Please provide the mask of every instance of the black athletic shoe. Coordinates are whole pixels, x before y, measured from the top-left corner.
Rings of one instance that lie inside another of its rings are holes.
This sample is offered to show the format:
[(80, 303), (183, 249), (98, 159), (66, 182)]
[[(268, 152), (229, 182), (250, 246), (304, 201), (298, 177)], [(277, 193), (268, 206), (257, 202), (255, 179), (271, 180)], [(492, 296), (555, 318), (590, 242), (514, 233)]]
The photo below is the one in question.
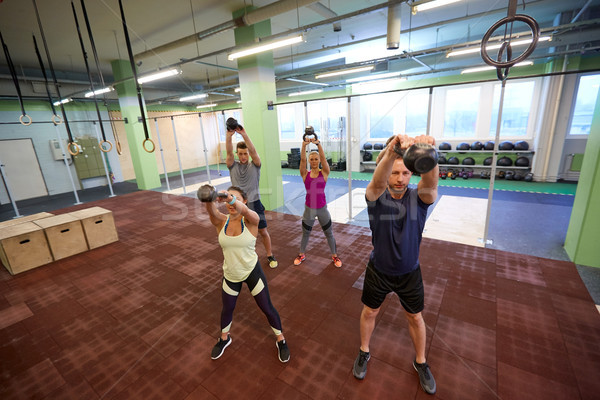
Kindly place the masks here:
[(367, 363), (370, 359), (370, 352), (364, 352), (359, 349), (359, 354), (356, 359), (354, 363), (353, 370), (353, 374), (356, 378), (361, 380), (365, 377), (367, 370)]
[(220, 337), (217, 343), (213, 348), (211, 353), (211, 357), (214, 361), (215, 360), (221, 357), (224, 352), (225, 348), (227, 348), (232, 342), (232, 340), (228, 333), (227, 340), (222, 340)]
[(436, 394), (436, 383), (434, 378), (427, 363), (419, 364), (415, 360), (413, 363), (414, 368), (418, 373), (421, 386), (424, 391), (429, 394)]
[(284, 338), (283, 340), (276, 342), (276, 344), (278, 351), (278, 357), (281, 362), (285, 363), (289, 361), (290, 357), (290, 352), (286, 342)]

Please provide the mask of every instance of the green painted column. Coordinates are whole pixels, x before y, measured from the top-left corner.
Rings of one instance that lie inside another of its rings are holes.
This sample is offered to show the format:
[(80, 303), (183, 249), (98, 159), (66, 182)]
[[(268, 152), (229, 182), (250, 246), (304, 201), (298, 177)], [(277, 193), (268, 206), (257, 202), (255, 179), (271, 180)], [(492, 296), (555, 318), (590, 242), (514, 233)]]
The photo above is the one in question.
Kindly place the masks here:
[[(237, 59), (241, 92), (244, 127), (256, 148), (261, 160), (260, 197), (266, 209), (271, 210), (283, 205), (283, 192), (280, 153), (280, 144), (278, 128), (277, 113), (273, 106), (271, 110), (267, 105), (267, 101), (276, 102), (276, 93), (274, 67), (272, 51), (259, 54), (248, 56)], [(234, 32), (236, 45), (242, 45), (254, 42), (256, 38), (271, 35), (270, 21), (268, 20), (246, 27), (236, 28)], [(244, 15), (244, 9), (233, 13), (234, 18)]]
[(592, 120), (591, 127), (585, 150), (582, 167), (564, 247), (571, 260), (577, 264), (596, 267), (600, 267), (600, 219), (600, 90), (599, 92)]
[[(137, 183), (139, 189), (146, 190), (161, 187), (161, 182), (155, 155), (144, 150), (143, 143), (145, 137), (143, 125), (140, 121), (141, 114), (137, 94), (137, 86), (134, 79), (129, 79), (114, 86), (118, 94), (122, 117), (127, 120), (125, 127), (128, 143)], [(132, 77), (131, 63), (127, 60), (113, 60), (111, 64), (115, 80), (127, 79)], [(147, 143), (147, 148), (152, 148)], [(149, 135), (151, 129), (148, 127)]]

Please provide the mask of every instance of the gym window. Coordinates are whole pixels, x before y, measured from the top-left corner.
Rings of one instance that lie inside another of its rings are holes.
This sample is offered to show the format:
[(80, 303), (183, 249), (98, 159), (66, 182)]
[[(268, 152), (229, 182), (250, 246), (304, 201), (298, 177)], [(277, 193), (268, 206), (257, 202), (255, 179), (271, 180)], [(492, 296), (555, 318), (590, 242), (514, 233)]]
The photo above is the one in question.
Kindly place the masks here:
[(600, 74), (593, 75), (585, 75), (580, 77), (576, 97), (575, 103), (571, 117), (569, 131), (569, 135), (589, 135), (591, 127), (592, 119), (597, 100), (600, 83)]
[[(527, 136), (527, 131), (534, 93), (535, 81), (526, 81), (522, 82), (510, 82), (506, 83), (500, 131), (501, 137), (510, 137)], [(501, 90), (501, 84), (494, 84), (494, 90), (493, 103), (491, 115), (491, 121), (489, 133), (490, 138), (496, 135), (499, 105)]]
[(477, 129), (477, 123), (480, 100), (480, 86), (470, 86), (472, 87), (450, 88), (446, 90), (443, 138), (472, 138), (476, 137)]
[(292, 104), (285, 104), (277, 106), (280, 140), (301, 140), (301, 136), (299, 133), (304, 131), (303, 122), (303, 103), (294, 103)]
[(414, 136), (426, 134), (429, 96), (428, 88), (415, 90), (365, 96), (365, 100), (368, 105), (368, 115), (369, 139), (386, 139), (393, 135), (401, 132), (410, 136)]

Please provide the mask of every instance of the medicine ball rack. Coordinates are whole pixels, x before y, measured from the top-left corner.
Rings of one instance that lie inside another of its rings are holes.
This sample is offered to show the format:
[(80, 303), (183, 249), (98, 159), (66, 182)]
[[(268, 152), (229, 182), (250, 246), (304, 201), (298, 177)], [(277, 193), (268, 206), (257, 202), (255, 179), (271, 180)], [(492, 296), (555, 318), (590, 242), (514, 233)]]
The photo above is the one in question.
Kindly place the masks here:
[[(449, 153), (458, 158), (459, 158), (460, 164), (439, 164), (441, 168), (451, 168), (466, 167), (473, 168), (490, 169), (491, 165), (476, 164), (472, 165), (463, 165), (461, 161), (465, 158), (475, 154), (493, 154), (495, 150), (466, 150), (462, 151), (454, 150), (438, 150), (439, 154), (446, 157)], [(529, 170), (531, 170), (532, 158), (535, 152), (530, 150), (501, 150), (496, 152), (499, 157), (504, 155), (517, 154), (529, 155), (530, 165), (526, 167), (514, 166), (495, 166), (499, 169)]]
[[(360, 156), (361, 172), (368, 170), (374, 170), (375, 168), (375, 161), (377, 157), (382, 150), (369, 150), (361, 149), (360, 152)], [(365, 153), (368, 153), (372, 155), (372, 160), (370, 161), (364, 161), (365, 159)]]

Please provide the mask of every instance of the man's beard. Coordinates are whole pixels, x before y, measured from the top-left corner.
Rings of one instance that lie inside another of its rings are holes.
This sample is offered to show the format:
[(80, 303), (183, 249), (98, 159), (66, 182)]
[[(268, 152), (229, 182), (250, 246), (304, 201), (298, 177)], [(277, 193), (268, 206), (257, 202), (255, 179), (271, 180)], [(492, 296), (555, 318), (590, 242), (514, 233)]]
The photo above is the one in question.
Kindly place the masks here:
[(389, 190), (391, 194), (399, 195), (405, 193), (408, 187), (406, 186), (404, 186), (404, 188), (399, 190), (394, 188), (390, 185), (388, 183), (388, 190)]

